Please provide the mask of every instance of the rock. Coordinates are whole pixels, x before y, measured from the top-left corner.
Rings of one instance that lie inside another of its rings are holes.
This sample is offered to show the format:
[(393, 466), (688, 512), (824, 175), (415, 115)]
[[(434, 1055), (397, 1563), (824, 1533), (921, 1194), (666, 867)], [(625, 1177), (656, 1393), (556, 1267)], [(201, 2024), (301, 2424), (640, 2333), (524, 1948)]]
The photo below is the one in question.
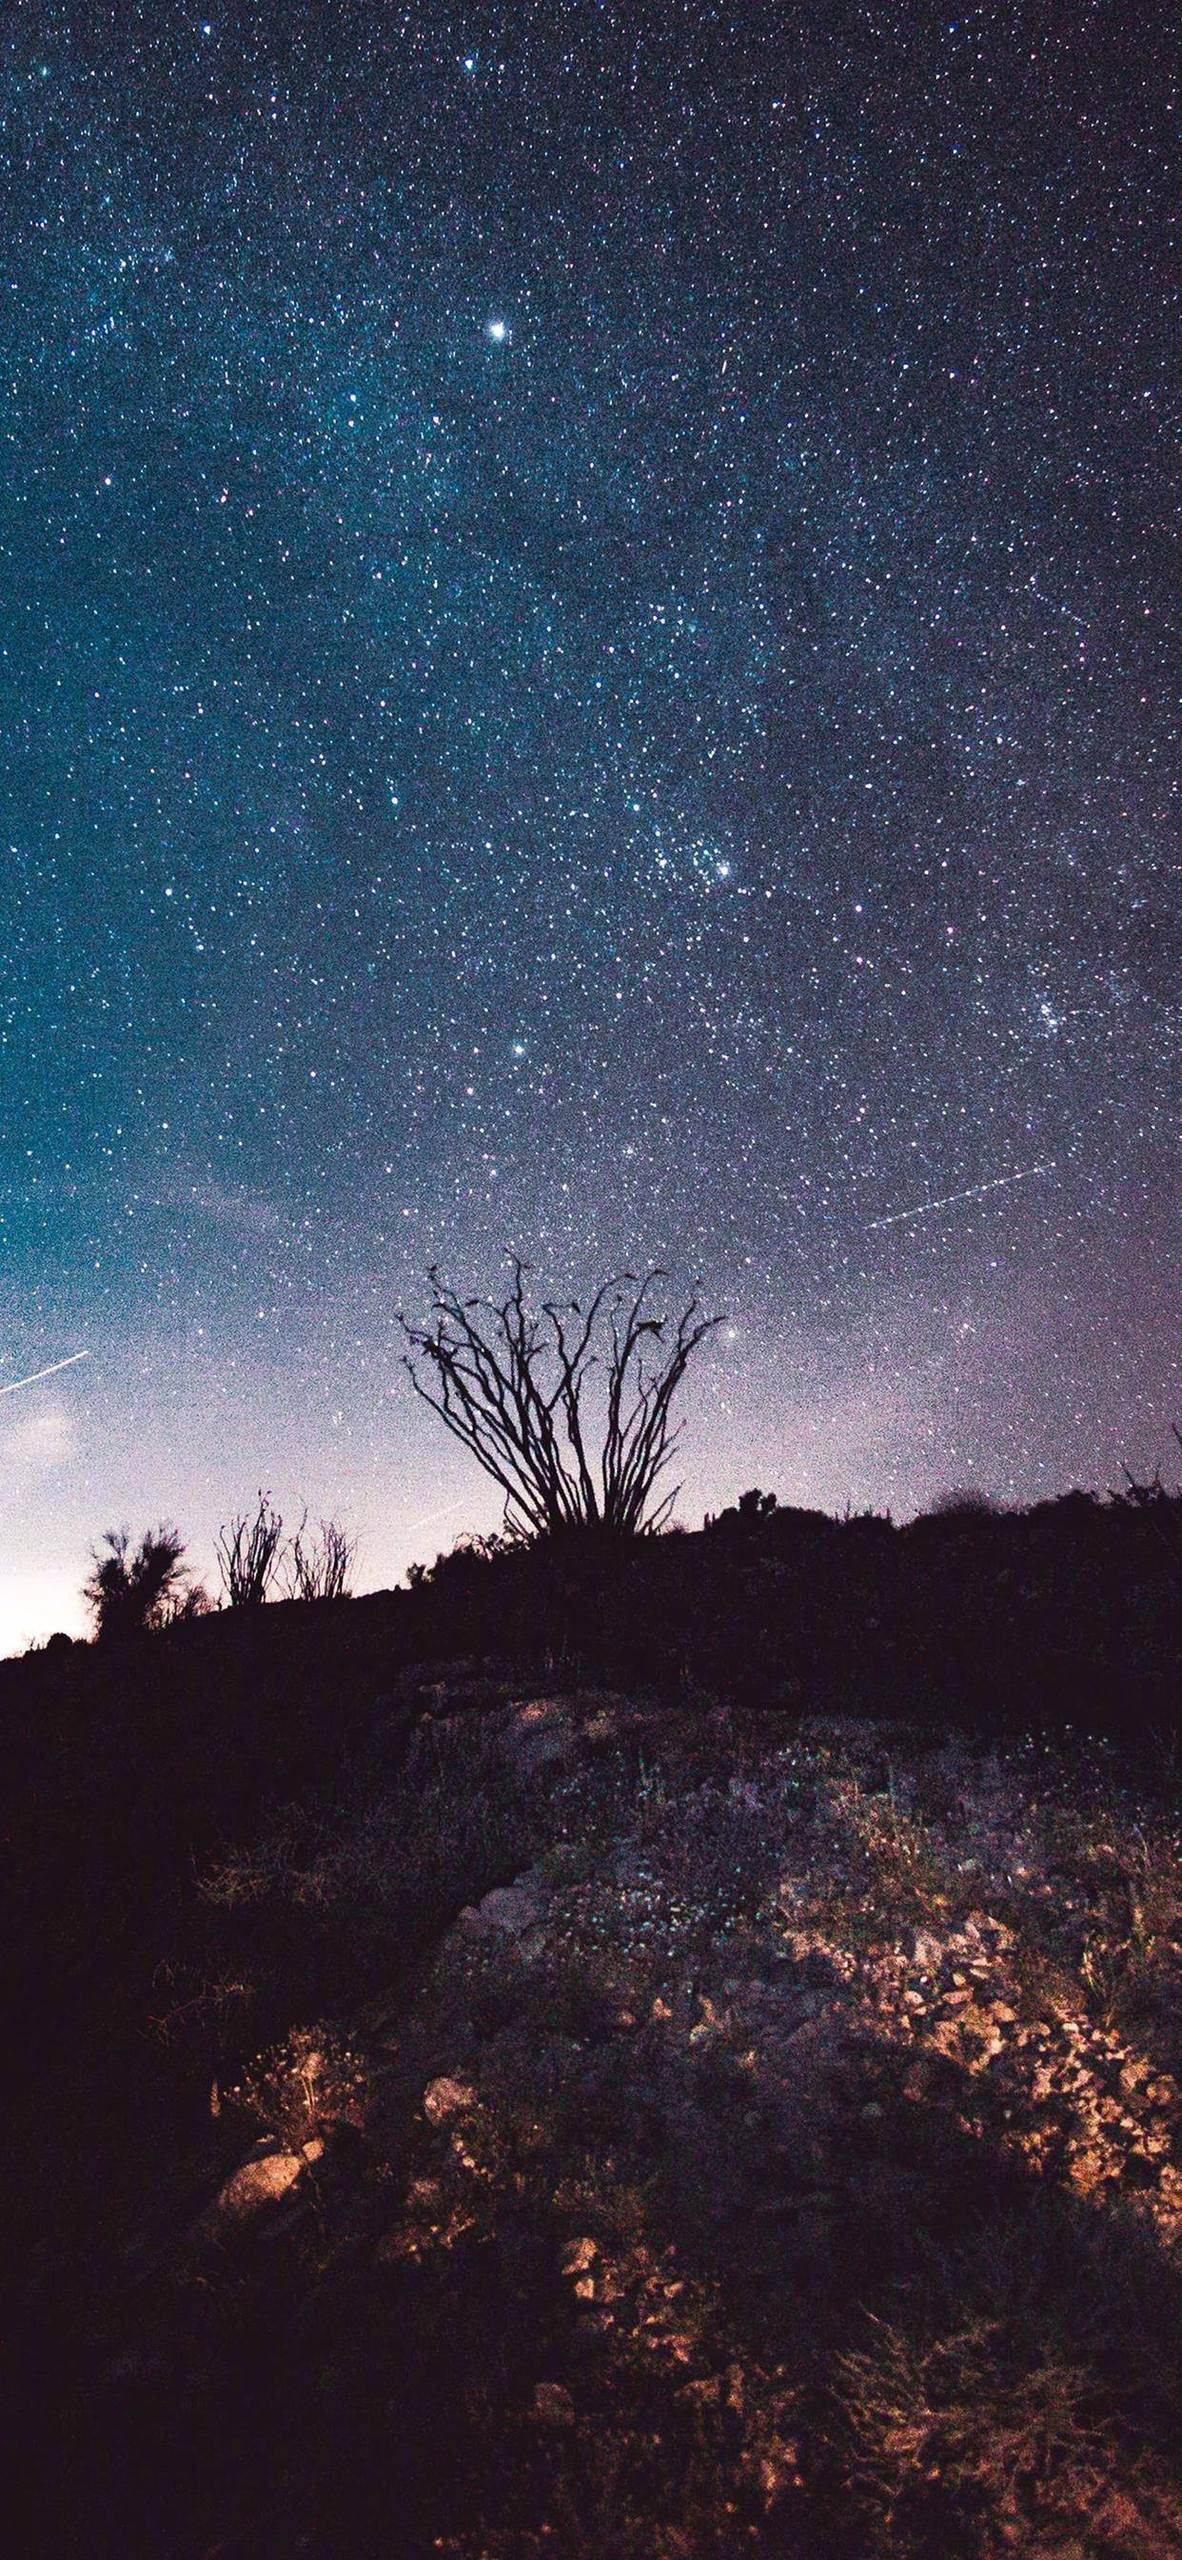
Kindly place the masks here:
[(577, 1750), (577, 1734), (569, 1714), (554, 1700), (538, 1699), (515, 1706), (503, 1739), (503, 1748), (519, 1777), (530, 1777), (545, 1769), (570, 1760)]
[(429, 2084), (424, 2092), (422, 2103), (424, 2112), (432, 2124), (439, 2124), (458, 2114), (471, 2109), (476, 2103), (475, 2092), (468, 2083), (448, 2075), (440, 2075)]
[(582, 2236), (572, 2240), (563, 2252), (562, 2271), (571, 2276), (583, 2273), (592, 2265), (599, 2254), (598, 2243), (591, 2236)]
[(833, 1987), (838, 1972), (832, 1954), (823, 1947), (815, 1945), (804, 1931), (792, 1931), (787, 1935), (784, 1951), (794, 1965), (794, 1977), (788, 1988), (810, 1989), (822, 1992)]
[(575, 2407), (570, 2392), (561, 2383), (542, 2381), (535, 2388), (533, 2403), (533, 2415), (538, 2422), (551, 2426), (568, 2427), (575, 2423)]
[(796, 2026), (788, 2026), (784, 2041), (793, 2066), (815, 2067), (823, 2070), (832, 2068), (842, 2052), (843, 2038), (840, 2023), (833, 2007), (822, 2009)]
[(697, 2378), (680, 2387), (676, 2395), (679, 2400), (697, 2411), (721, 2405), (724, 2393), (724, 2379), (719, 2373)]
[(277, 2202), (290, 2192), (308, 2165), (323, 2154), (324, 2144), (318, 2137), (304, 2144), (302, 2152), (272, 2151), (247, 2161), (228, 2179), (218, 2194), (206, 2223), (245, 2221), (267, 2206)]
[(535, 1892), (520, 1881), (491, 1890), (478, 1905), (469, 1907), (462, 1915), (463, 1923), (470, 1929), (482, 1934), (501, 1932), (513, 1937), (522, 1936), (535, 1926), (540, 1916), (540, 1902)]
[(786, 2489), (802, 2484), (799, 2469), (799, 2447), (794, 2443), (772, 2434), (760, 2450), (758, 2461), (758, 2476), (765, 2503), (770, 2506), (781, 2498)]
[(820, 1992), (807, 1990), (797, 1992), (793, 1989), (789, 1994), (792, 2019), (802, 2025), (819, 2015), (825, 2010), (826, 2005)]

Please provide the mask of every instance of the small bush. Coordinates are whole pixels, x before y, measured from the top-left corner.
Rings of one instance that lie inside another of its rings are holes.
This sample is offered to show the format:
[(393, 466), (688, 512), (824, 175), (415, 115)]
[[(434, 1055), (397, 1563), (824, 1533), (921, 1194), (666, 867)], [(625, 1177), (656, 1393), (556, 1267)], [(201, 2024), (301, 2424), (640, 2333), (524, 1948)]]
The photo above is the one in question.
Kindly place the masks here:
[(225, 2093), (226, 2102), (255, 2121), (263, 2131), (278, 2138), (287, 2149), (297, 2150), (306, 2142), (346, 2123), (361, 2128), (368, 2100), (368, 2076), (362, 2056), (325, 2026), (298, 2030), (283, 2043), (263, 2051), (245, 2067), (238, 2083)]
[(300, 1600), (337, 1599), (351, 1596), (351, 1572), (356, 1554), (356, 1540), (338, 1523), (321, 1519), (316, 1535), (306, 1536), (306, 1513), (290, 1543), (287, 1562), (289, 1596)]
[(928, 1517), (936, 1519), (962, 1520), (968, 1522), (1000, 1516), (1002, 1507), (995, 1498), (982, 1488), (969, 1486), (952, 1488), (938, 1495), (929, 1507)]
[(268, 1494), (260, 1491), (255, 1515), (239, 1515), (220, 1529), (215, 1548), (229, 1607), (260, 1606), (267, 1600), (280, 1568), (283, 1523)]
[(101, 1546), (92, 1550), (92, 1570), (83, 1588), (83, 1597), (92, 1616), (96, 1638), (103, 1641), (157, 1630), (205, 1612), (210, 1604), (203, 1588), (194, 1582), (184, 1562), (185, 1547), (177, 1529), (163, 1522), (157, 1530), (145, 1532), (133, 1552), (127, 1527), (105, 1532)]

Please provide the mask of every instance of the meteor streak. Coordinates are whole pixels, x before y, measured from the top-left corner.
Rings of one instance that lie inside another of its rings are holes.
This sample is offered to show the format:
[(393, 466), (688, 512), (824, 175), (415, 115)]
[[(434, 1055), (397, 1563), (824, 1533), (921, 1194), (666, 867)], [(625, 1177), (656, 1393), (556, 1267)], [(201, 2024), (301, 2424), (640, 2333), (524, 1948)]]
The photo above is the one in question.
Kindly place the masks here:
[(468, 1497), (461, 1497), (448, 1505), (419, 1516), (408, 1524), (403, 1534), (408, 1535), (449, 1516), (459, 1509), (463, 1508)]
[(90, 1353), (84, 1349), (51, 1364), (39, 1371), (22, 1378), (0, 1385), (0, 1396), (11, 1394), (19, 1389), (41, 1381), (52, 1376), (69, 1367), (87, 1359)]
[(866, 1231), (873, 1231), (915, 1219), (951, 1205), (976, 1200), (998, 1189), (1012, 1185), (1048, 1172), (1054, 1169), (1053, 1161), (1002, 1176), (942, 1197), (922, 1202), (910, 1208), (895, 1212), (868, 1222)]
[(1049, 610), (1073, 622), (1078, 629), (1086, 633), (1089, 627), (1085, 619), (1078, 615), (1072, 608), (1045, 595), (1032, 579), (1026, 584), (1026, 592), (1032, 595)]

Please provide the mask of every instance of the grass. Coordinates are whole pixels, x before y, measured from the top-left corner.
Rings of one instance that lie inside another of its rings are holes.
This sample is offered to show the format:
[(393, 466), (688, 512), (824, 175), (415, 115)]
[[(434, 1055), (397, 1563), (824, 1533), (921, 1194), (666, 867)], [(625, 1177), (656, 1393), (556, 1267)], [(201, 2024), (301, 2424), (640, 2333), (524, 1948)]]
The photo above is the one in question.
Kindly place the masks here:
[[(905, 2319), (867, 2316), (865, 2345), (837, 2359), (832, 2385), (834, 2453), (864, 2525), (866, 2558), (895, 2551), (978, 2554), (1001, 2548), (1043, 2552), (1165, 2549), (1178, 2502), (1156, 2474), (1150, 2446), (1162, 2443), (1180, 2383), (1178, 2352), (1155, 2335), (1146, 2316), (1162, 2301), (1160, 2269), (1127, 2234), (1123, 2250), (1110, 2227), (1072, 2214), (1056, 2196), (1022, 2199), (941, 2259), (928, 2257)], [(1125, 2535), (1113, 2544), (1106, 2536), (1117, 2508), (1125, 2508)]]

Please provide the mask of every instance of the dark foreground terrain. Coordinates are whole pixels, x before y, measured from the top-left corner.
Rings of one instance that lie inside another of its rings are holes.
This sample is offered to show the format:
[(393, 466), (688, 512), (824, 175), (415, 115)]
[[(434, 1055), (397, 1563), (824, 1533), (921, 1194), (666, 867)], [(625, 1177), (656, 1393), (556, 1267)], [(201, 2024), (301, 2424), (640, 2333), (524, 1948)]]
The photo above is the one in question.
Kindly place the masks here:
[(23, 2465), (21, 2550), (185, 2560), (400, 2560), (634, 2560), (1035, 2554), (1050, 2560), (1148, 2560), (1182, 2550), (1181, 1853), (1178, 1810), (1180, 1507), (1077, 1499), (1018, 1518), (836, 1523), (748, 1511), (621, 1554), (457, 1556), (408, 1594), (227, 1614), (133, 1643), (51, 1648), (2, 1667), (10, 1953), (7, 2398)]

